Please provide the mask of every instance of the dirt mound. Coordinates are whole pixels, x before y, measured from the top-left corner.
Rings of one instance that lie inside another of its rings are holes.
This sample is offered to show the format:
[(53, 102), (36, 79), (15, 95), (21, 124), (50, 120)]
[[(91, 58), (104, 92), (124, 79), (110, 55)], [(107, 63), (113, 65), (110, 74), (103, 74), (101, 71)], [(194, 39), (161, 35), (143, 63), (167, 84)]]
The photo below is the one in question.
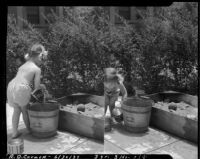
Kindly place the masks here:
[(194, 120), (198, 120), (198, 108), (192, 106), (183, 102), (176, 103), (172, 102), (165, 102), (161, 101), (163, 102), (156, 102), (154, 106), (163, 110), (177, 114)]

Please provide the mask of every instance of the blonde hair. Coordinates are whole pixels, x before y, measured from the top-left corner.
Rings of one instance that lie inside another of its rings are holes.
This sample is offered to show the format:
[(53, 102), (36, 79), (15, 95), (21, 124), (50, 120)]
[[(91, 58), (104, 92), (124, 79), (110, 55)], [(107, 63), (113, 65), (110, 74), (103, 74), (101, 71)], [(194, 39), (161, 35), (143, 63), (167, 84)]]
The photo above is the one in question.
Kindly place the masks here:
[(45, 49), (43, 45), (39, 44), (34, 44), (31, 48), (29, 53), (25, 54), (24, 58), (27, 60), (28, 60), (32, 57), (37, 56), (46, 51), (45, 50)]
[(118, 72), (115, 68), (110, 68), (112, 67), (108, 68), (105, 68), (104, 71), (105, 72), (104, 77), (105, 82), (107, 79), (106, 73), (107, 74), (112, 74), (113, 72), (114, 76), (113, 74), (113, 79), (116, 79), (119, 83), (123, 83), (124, 81), (124, 77), (120, 74)]

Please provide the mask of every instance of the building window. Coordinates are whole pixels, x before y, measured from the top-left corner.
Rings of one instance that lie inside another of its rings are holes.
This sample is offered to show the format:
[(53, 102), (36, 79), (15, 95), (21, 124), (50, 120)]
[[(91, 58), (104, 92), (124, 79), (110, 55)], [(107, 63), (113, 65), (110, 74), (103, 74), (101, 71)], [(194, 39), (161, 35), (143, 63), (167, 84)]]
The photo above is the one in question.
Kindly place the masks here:
[(131, 16), (131, 11), (130, 7), (119, 7), (118, 10), (118, 14), (127, 20), (130, 20)]
[[(52, 14), (53, 13), (51, 12), (56, 13), (56, 7), (52, 6), (46, 6), (48, 7), (44, 7), (44, 14), (47, 19), (51, 22), (53, 19)], [(49, 23), (48, 22), (45, 18), (45, 24)]]
[(37, 27), (46, 26), (48, 23), (48, 21), (52, 22), (53, 21), (53, 17), (52, 12), (57, 13), (57, 7), (53, 6), (44, 6), (39, 7), (25, 7), (25, 16), (28, 22), (37, 26)]
[[(124, 18), (126, 20), (130, 21), (131, 19), (131, 7), (117, 7), (116, 9), (116, 13), (120, 14), (118, 15)], [(116, 23), (121, 23), (121, 21), (119, 17), (116, 17), (115, 20)]]
[(39, 7), (26, 7), (26, 11), (28, 23), (29, 22), (32, 24), (38, 25), (40, 23), (40, 19), (38, 18), (40, 18), (39, 11)]
[(17, 7), (10, 7), (9, 5), (8, 10), (8, 14), (14, 15), (15, 18), (17, 18)]
[(143, 14), (146, 13), (147, 7), (136, 7), (136, 20), (139, 20), (143, 19)]

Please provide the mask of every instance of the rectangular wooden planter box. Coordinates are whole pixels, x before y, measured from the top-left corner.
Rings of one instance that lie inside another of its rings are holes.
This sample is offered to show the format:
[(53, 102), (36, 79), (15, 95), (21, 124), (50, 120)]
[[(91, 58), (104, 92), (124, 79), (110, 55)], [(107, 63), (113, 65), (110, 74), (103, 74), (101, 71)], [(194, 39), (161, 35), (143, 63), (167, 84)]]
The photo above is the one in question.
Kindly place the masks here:
[[(163, 110), (160, 109), (153, 106), (151, 114), (150, 122), (150, 126), (160, 129), (175, 135), (195, 143), (199, 142), (198, 141), (198, 121), (182, 116)], [(174, 92), (171, 91), (167, 92), (163, 92), (149, 95), (145, 95), (155, 101), (153, 102), (163, 101), (166, 99), (170, 99), (170, 101), (176, 102), (180, 102), (182, 101), (195, 107), (198, 107), (198, 100), (197, 96), (194, 96), (178, 92)]]
[(93, 117), (89, 117), (81, 114), (77, 114), (72, 112), (70, 112), (64, 109), (64, 106), (68, 104), (72, 104), (74, 101), (78, 101), (78, 103), (86, 104), (87, 103), (91, 102), (100, 106), (101, 107), (105, 106), (103, 100), (105, 99), (101, 96), (92, 95), (88, 94), (74, 94), (76, 95), (72, 95), (60, 98), (55, 101), (57, 101), (61, 104), (60, 108), (59, 119), (58, 129), (63, 131), (67, 131), (83, 136), (96, 139), (103, 141), (104, 139), (104, 119), (101, 119)]
[[(198, 122), (194, 120), (157, 108), (153, 106), (151, 114), (150, 122), (150, 126), (154, 127), (158, 129), (162, 130), (195, 143), (197, 143), (198, 139)], [(67, 110), (60, 109), (59, 120), (59, 129), (61, 130), (68, 131), (88, 137), (95, 138), (103, 141), (104, 135), (104, 120), (85, 116), (66, 111)], [(160, 101), (164, 101), (165, 99), (169, 99), (175, 102), (179, 102), (183, 101), (195, 107), (198, 107), (198, 97), (178, 92), (159, 92), (161, 93), (150, 94), (145, 96), (149, 97), (156, 102)], [(77, 94), (75, 95), (68, 96), (57, 99), (57, 100), (61, 105), (65, 106), (66, 104), (70, 104), (77, 100), (81, 103), (87, 103), (91, 102), (96, 104), (102, 107), (104, 106), (104, 96), (99, 96), (87, 94)]]

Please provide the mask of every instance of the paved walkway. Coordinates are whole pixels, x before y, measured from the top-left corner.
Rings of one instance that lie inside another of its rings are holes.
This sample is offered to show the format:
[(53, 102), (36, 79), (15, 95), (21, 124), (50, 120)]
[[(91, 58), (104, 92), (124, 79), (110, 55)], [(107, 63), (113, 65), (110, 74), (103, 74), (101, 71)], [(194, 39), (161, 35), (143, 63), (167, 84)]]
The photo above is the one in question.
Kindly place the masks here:
[[(135, 134), (125, 131), (122, 125), (116, 125), (111, 132), (105, 133), (104, 143), (98, 141), (73, 134), (69, 132), (64, 132), (58, 131), (57, 135), (53, 137), (46, 139), (38, 139), (33, 137), (27, 133), (24, 125), (21, 119), (19, 127), (20, 131), (24, 134), (21, 136), (24, 140), (24, 153), (27, 154), (104, 154), (141, 154), (169, 154), (175, 159), (188, 159), (186, 158), (194, 159), (198, 159), (197, 150), (197, 145), (173, 136), (169, 134), (154, 128), (149, 128), (149, 132), (142, 134)], [(10, 137), (11, 129), (11, 124), (12, 108), (8, 106), (7, 113), (8, 137)]]
[(136, 134), (130, 133), (124, 130), (123, 126), (119, 125), (116, 125), (111, 132), (105, 133), (104, 138), (105, 136), (105, 149), (107, 153), (116, 153), (121, 154), (119, 153), (128, 154), (169, 154), (175, 159), (186, 159), (188, 158), (193, 159), (197, 159), (198, 157), (198, 146), (190, 142), (186, 141), (154, 128), (149, 128), (149, 131), (143, 134)]

